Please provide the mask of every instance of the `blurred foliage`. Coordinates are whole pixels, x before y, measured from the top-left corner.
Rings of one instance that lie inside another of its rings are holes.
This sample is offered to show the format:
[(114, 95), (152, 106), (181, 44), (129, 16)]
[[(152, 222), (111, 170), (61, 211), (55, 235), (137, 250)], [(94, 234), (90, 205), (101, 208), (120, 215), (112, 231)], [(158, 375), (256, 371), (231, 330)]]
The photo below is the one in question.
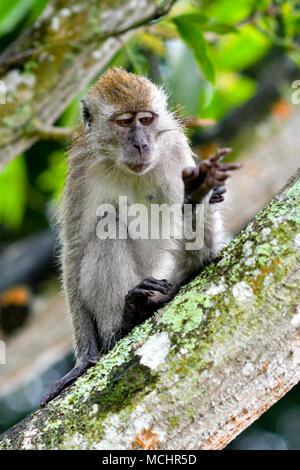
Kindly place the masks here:
[(0, 223), (5, 223), (9, 229), (16, 229), (22, 223), (26, 201), (26, 178), (27, 176), (26, 167), (23, 154), (9, 163), (0, 174), (0, 186), (1, 190), (0, 195)]
[(11, 0), (8, 2), (4, 2), (0, 3), (0, 37), (11, 32), (15, 28), (17, 28), (22, 22), (22, 28), (24, 28), (32, 23), (39, 17), (42, 12), (48, 1), (49, 0)]
[[(48, 193), (55, 202), (59, 202), (59, 199), (66, 175), (67, 171), (66, 158), (66, 149), (61, 148), (49, 153), (47, 161), (47, 167), (36, 178), (37, 187), (42, 191)], [(74, 127), (77, 125), (79, 110), (80, 97), (76, 97), (66, 109), (58, 121), (58, 125), (65, 127)]]
[(37, 186), (43, 191), (49, 192), (56, 201), (59, 198), (63, 185), (66, 175), (66, 166), (64, 162), (64, 158), (65, 156), (63, 150), (57, 150), (49, 154), (48, 161), (48, 167), (38, 176), (37, 181)]
[[(178, 0), (167, 17), (138, 31), (128, 39), (109, 65), (122, 66), (138, 74), (146, 75), (159, 84), (163, 84), (170, 93), (170, 103), (175, 107), (180, 103), (182, 116), (197, 115), (219, 121), (232, 109), (251, 98), (257, 89), (257, 80), (254, 74), (248, 74), (247, 70), (260, 62), (274, 46), (281, 49), (295, 61), (300, 63), (299, 43), (295, 41), (300, 31), (300, 8), (297, 1), (273, 0), (242, 0), (238, 2), (231, 0)], [(0, 175), (0, 235), (5, 238), (22, 236), (41, 227), (45, 223), (47, 207), (59, 198), (66, 172), (66, 146), (57, 142), (39, 142), (9, 165)], [(0, 3), (0, 52), (27, 27), (39, 17), (47, 4), (47, 0), (13, 0)], [(56, 124), (62, 126), (77, 126), (79, 96), (67, 108)]]
[(32, 24), (42, 13), (49, 0), (10, 0), (9, 2), (5, 1), (0, 1), (0, 53), (18, 37), (22, 31)]

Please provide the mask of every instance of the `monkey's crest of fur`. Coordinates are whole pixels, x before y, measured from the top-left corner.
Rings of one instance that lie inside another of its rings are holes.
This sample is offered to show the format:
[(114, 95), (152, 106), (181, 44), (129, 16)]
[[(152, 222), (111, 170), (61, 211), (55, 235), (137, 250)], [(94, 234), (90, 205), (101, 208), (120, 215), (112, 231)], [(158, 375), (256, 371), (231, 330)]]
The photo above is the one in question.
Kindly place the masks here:
[(130, 111), (134, 112), (141, 111), (152, 111), (159, 114), (166, 108), (166, 95), (161, 89), (144, 77), (128, 72), (122, 68), (112, 68), (102, 75), (88, 93), (87, 97), (89, 102), (102, 102), (102, 111), (105, 113), (106, 108), (110, 115), (112, 108), (121, 113)]

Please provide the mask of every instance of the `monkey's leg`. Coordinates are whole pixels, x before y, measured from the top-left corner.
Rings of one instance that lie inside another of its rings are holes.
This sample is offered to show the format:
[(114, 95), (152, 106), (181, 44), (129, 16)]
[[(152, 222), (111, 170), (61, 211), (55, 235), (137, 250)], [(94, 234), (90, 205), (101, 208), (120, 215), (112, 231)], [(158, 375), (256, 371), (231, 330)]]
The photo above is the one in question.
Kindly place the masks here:
[(185, 190), (184, 202), (194, 204), (201, 203), (205, 196), (214, 188), (218, 188), (212, 195), (212, 200), (209, 202), (220, 202), (224, 199), (222, 195), (225, 191), (224, 184), (230, 175), (230, 171), (238, 169), (241, 167), (241, 163), (230, 163), (228, 164), (220, 163), (220, 161), (225, 155), (231, 151), (231, 149), (225, 149), (220, 150), (213, 156), (209, 159), (201, 162), (195, 167), (188, 167), (183, 170), (182, 174)]
[[(123, 335), (127, 333), (134, 327), (150, 316), (164, 303), (169, 300), (174, 290), (173, 286), (165, 279), (160, 280), (150, 277), (144, 280), (135, 287), (136, 288), (131, 289), (125, 297), (125, 302), (123, 318), (123, 325), (122, 329)], [(163, 299), (159, 300), (155, 300), (156, 291), (164, 295)]]
[(76, 354), (77, 357), (76, 366), (62, 378), (52, 384), (48, 393), (42, 400), (40, 405), (43, 407), (50, 401), (58, 395), (61, 391), (67, 387), (79, 377), (85, 373), (89, 368), (97, 363), (100, 357), (99, 347), (98, 343), (96, 330), (90, 313), (78, 299), (72, 299), (73, 323), (73, 328), (75, 332), (79, 330), (81, 335), (79, 336), (75, 334)]

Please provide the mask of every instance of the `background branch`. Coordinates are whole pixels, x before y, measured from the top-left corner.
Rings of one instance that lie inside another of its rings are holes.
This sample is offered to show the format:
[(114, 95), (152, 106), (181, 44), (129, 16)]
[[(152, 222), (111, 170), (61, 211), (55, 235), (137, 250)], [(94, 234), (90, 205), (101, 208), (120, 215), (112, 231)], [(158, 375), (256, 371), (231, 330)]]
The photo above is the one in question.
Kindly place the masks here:
[(67, 106), (101, 71), (111, 60), (121, 46), (117, 36), (126, 39), (136, 28), (155, 20), (167, 13), (176, 0), (163, 2), (160, 6), (155, 0), (149, 0), (126, 2), (121, 1), (93, 2), (77, 1), (75, 6), (71, 0), (51, 0), (41, 17), (0, 55), (0, 79), (4, 81), (7, 87), (6, 104), (0, 105), (0, 168), (12, 158), (28, 149), (37, 139), (38, 135), (32, 136), (32, 121), (36, 120), (46, 126), (53, 124)]

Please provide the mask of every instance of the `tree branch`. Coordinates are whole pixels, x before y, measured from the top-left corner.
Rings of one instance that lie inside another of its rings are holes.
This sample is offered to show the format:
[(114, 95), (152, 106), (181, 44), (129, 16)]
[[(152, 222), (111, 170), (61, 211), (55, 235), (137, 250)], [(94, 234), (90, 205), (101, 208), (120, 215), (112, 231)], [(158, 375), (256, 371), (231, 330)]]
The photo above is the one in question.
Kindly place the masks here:
[(28, 129), (27, 133), (40, 139), (49, 140), (69, 140), (74, 134), (75, 129), (71, 127), (66, 127), (52, 126), (43, 124), (39, 121), (37, 119), (33, 119), (31, 124), (31, 128)]
[(300, 312), (296, 304), (299, 276), (298, 272), (300, 239), (297, 233), (299, 204), (300, 170), (285, 187), (226, 248), (216, 262), (210, 265), (188, 285), (184, 286), (172, 302), (155, 316), (138, 327), (122, 340), (83, 377), (45, 408), (36, 412), (0, 437), (0, 449), (220, 449), (249, 425), (300, 380)]
[(121, 46), (118, 36), (125, 39), (137, 28), (157, 19), (168, 13), (176, 0), (165, 1), (160, 5), (154, 0), (123, 2), (122, 0), (101, 2), (87, 2), (80, 0), (75, 3), (71, 0), (51, 0), (40, 18), (0, 55), (0, 77), (7, 87), (6, 104), (0, 105), (0, 168), (14, 157), (29, 148), (37, 139), (39, 135), (32, 136), (32, 121), (36, 120), (46, 126), (51, 125), (60, 115), (66, 107), (77, 95), (111, 60)]

